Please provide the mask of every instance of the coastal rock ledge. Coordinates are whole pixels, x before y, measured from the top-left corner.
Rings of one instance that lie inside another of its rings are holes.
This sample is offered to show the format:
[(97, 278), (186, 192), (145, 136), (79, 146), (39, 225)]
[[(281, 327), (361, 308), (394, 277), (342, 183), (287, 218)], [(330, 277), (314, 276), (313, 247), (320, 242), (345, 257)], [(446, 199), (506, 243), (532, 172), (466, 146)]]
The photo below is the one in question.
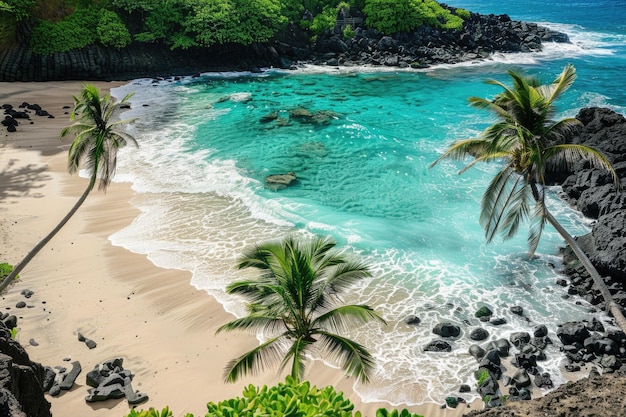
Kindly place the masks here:
[(270, 42), (244, 46), (231, 44), (171, 51), (164, 45), (135, 42), (122, 49), (109, 48), (99, 45), (46, 55), (36, 54), (28, 48), (33, 23), (25, 22), (19, 27), (15, 41), (0, 52), (0, 81), (123, 80), (148, 77), (198, 74), (202, 72), (246, 70), (258, 71), (262, 68), (294, 69), (303, 64), (357, 66), (361, 65), (422, 68), (438, 64), (450, 64), (488, 58), (492, 53), (527, 52), (540, 50), (545, 42), (570, 42), (567, 35), (535, 24), (511, 20), (507, 15), (484, 15), (472, 13), (460, 30), (442, 30), (423, 26), (411, 33), (400, 32), (390, 36), (362, 27), (355, 27), (354, 36), (349, 39), (345, 38), (340, 26), (319, 36), (316, 43), (310, 44), (308, 35), (294, 24), (283, 31), (281, 37)]

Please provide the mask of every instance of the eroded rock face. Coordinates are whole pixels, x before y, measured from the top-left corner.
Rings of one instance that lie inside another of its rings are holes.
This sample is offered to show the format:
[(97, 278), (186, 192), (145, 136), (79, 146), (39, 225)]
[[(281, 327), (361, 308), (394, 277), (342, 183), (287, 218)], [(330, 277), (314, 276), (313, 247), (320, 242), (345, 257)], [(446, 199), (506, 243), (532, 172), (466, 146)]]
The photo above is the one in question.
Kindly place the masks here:
[(0, 415), (10, 417), (51, 417), (50, 408), (50, 403), (45, 399), (43, 383), (46, 372), (45, 368), (40, 364), (30, 360), (27, 353), (19, 343), (10, 337), (10, 333), (4, 324), (0, 321)]
[[(626, 281), (626, 207), (626, 193), (618, 191), (613, 183), (614, 179), (608, 172), (590, 166), (588, 162), (582, 160), (569, 171), (549, 174), (552, 181), (562, 184), (563, 190), (570, 203), (586, 216), (597, 220), (590, 234), (580, 237), (579, 241), (592, 262), (601, 274), (608, 275), (618, 281)], [(622, 190), (626, 187), (626, 117), (606, 108), (585, 108), (580, 110), (576, 117), (582, 124), (579, 134), (570, 141), (592, 147), (602, 152), (615, 168)]]

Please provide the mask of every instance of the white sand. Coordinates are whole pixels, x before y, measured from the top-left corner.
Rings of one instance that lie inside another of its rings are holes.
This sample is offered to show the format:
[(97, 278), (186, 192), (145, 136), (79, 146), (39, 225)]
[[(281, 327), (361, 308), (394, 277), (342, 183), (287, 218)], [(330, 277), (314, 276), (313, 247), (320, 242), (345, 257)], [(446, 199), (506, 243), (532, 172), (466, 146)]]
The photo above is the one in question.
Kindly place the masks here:
[[(124, 399), (87, 404), (84, 399), (88, 393), (84, 375), (97, 364), (115, 357), (124, 358), (124, 367), (134, 372), (133, 388), (151, 397), (139, 409), (170, 407), (176, 417), (191, 412), (197, 417), (204, 416), (207, 401), (218, 401), (240, 395), (245, 385), (274, 384), (284, 379), (271, 370), (255, 378), (245, 378), (238, 384), (225, 384), (221, 375), (228, 360), (255, 346), (257, 340), (249, 335), (229, 334), (215, 335), (215, 329), (233, 318), (208, 294), (190, 286), (190, 273), (157, 268), (142, 255), (134, 254), (110, 244), (108, 236), (130, 224), (137, 214), (129, 203), (133, 193), (128, 184), (113, 183), (106, 194), (94, 190), (73, 218), (21, 273), (21, 277), (2, 297), (2, 307), (18, 317), (18, 339), (26, 348), (31, 358), (45, 365), (72, 367), (66, 359), (79, 360), (83, 369), (73, 389), (55, 398), (48, 396), (54, 416), (125, 416), (130, 408)], [(57, 137), (60, 130), (71, 123), (63, 106), (73, 106), (72, 95), (80, 93), (81, 82), (51, 82), (45, 83), (0, 83), (0, 103), (10, 103), (16, 107), (24, 101), (39, 104), (57, 118), (33, 117), (34, 124), (22, 121), (17, 132), (8, 134), (3, 127), (0, 139), (0, 262), (18, 263), (35, 244), (56, 225), (72, 206), (87, 185), (87, 180), (67, 174), (65, 163), (69, 140), (62, 144)], [(316, 363), (308, 372), (307, 379), (318, 386), (332, 385), (345, 394), (365, 416), (374, 416), (377, 407), (393, 408), (387, 403), (363, 403), (352, 390), (352, 382), (337, 371)], [(436, 403), (408, 409), (426, 416), (461, 416), (468, 408), (442, 409)], [(98, 346), (91, 350), (77, 339), (77, 331), (97, 342)], [(25, 288), (34, 291), (34, 296), (27, 300), (20, 294)], [(105, 92), (119, 83), (97, 83)], [(15, 309), (16, 302), (27, 301), (28, 308)], [(39, 346), (29, 345), (32, 338)]]

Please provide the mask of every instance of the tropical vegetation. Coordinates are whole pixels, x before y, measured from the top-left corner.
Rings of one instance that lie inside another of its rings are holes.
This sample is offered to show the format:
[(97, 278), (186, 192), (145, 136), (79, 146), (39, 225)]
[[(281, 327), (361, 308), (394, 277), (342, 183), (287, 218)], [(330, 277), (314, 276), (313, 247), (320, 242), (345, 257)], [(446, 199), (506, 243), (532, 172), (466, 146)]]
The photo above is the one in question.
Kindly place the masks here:
[(253, 268), (259, 272), (259, 277), (235, 282), (227, 286), (227, 293), (242, 295), (248, 303), (248, 315), (234, 320), (219, 328), (217, 332), (239, 330), (262, 332), (267, 339), (258, 346), (228, 363), (225, 370), (225, 379), (232, 383), (245, 374), (255, 374), (267, 367), (281, 361), (280, 369), (290, 366), (290, 375), (296, 384), (304, 377), (306, 355), (316, 348), (322, 357), (336, 360), (347, 375), (355, 377), (362, 381), (367, 381), (374, 364), (373, 358), (364, 346), (344, 336), (351, 327), (373, 320), (386, 323), (373, 309), (366, 305), (344, 305), (340, 294), (362, 279), (371, 276), (365, 264), (348, 259), (343, 253), (334, 250), (336, 243), (330, 238), (315, 237), (309, 240), (300, 240), (293, 237), (288, 237), (280, 241), (259, 244), (247, 251), (239, 260), (238, 269)]
[(257, 42), (265, 42), (290, 32), (288, 25), (301, 28), (312, 39), (335, 26), (340, 10), (364, 17), (364, 26), (388, 34), (413, 30), (422, 25), (445, 29), (460, 29), (470, 14), (465, 10), (450, 8), (433, 0), (173, 0), (107, 0), (0, 0), (0, 20), (7, 15), (15, 24), (27, 20), (30, 28), (35, 23), (30, 42), (34, 52), (47, 55), (96, 44), (118, 48), (122, 48), (133, 42), (162, 44), (172, 49), (182, 49), (232, 44), (247, 45)]
[[(321, 389), (311, 385), (308, 381), (298, 383), (292, 378), (288, 376), (285, 382), (268, 388), (267, 386), (257, 387), (250, 385), (244, 388), (242, 396), (221, 401), (217, 403), (211, 402), (207, 404), (207, 412), (206, 417), (253, 417), (258, 416), (277, 417), (281, 416), (298, 417), (322, 417), (326, 416), (341, 417), (361, 417), (361, 412), (354, 410), (354, 404), (343, 397), (343, 393), (337, 392), (331, 385)], [(157, 410), (153, 408), (146, 410), (131, 410), (127, 417), (172, 417), (173, 412), (166, 406), (163, 410)], [(381, 408), (376, 413), (376, 417), (421, 417), (404, 409), (400, 411)], [(190, 413), (184, 417), (194, 417)]]
[(131, 94), (116, 103), (108, 93), (101, 97), (100, 90), (92, 84), (85, 84), (79, 96), (74, 96), (75, 105), (69, 120), (78, 120), (73, 124), (63, 129), (60, 134), (60, 139), (70, 135), (74, 135), (74, 139), (70, 147), (68, 155), (68, 170), (70, 174), (76, 173), (81, 166), (87, 169), (90, 173), (89, 181), (85, 190), (78, 200), (68, 213), (51, 232), (42, 239), (8, 275), (0, 284), (0, 293), (15, 279), (22, 270), (58, 232), (76, 212), (86, 199), (97, 183), (100, 191), (106, 191), (115, 174), (118, 149), (129, 143), (138, 146), (135, 138), (125, 131), (118, 129), (133, 120), (128, 119), (114, 121), (118, 109), (130, 99)]
[(473, 96), (468, 100), (474, 108), (489, 110), (498, 120), (482, 132), (478, 138), (455, 141), (433, 165), (444, 159), (462, 160), (469, 156), (474, 159), (460, 173), (464, 172), (479, 162), (502, 161), (503, 165), (490, 182), (482, 198), (480, 220), (489, 243), (498, 234), (507, 240), (515, 235), (521, 223), (526, 220), (531, 220), (528, 239), (529, 251), (532, 258), (536, 250), (546, 223), (550, 223), (566, 241), (589, 273), (604, 299), (608, 310), (612, 313), (620, 327), (626, 331), (626, 323), (620, 307), (614, 300), (602, 278), (576, 241), (549, 211), (546, 202), (546, 172), (551, 169), (571, 170), (578, 161), (584, 159), (593, 167), (604, 169), (613, 175), (615, 187), (619, 188), (619, 179), (611, 164), (602, 153), (590, 147), (565, 142), (580, 124), (575, 118), (554, 119), (556, 112), (555, 101), (567, 91), (576, 78), (574, 66), (568, 65), (552, 83), (543, 85), (535, 78), (524, 76), (513, 71), (508, 72), (513, 82), (512, 88), (494, 79), (487, 82), (501, 87), (503, 91), (491, 100)]

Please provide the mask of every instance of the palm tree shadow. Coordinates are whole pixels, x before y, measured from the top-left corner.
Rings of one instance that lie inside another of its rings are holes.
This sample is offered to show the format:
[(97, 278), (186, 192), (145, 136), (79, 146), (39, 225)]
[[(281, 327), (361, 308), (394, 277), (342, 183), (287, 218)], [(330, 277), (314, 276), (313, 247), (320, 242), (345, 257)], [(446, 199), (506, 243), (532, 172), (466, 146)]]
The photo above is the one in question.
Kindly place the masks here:
[(0, 201), (10, 198), (28, 197), (37, 198), (43, 197), (43, 193), (36, 191), (44, 186), (43, 181), (49, 180), (51, 177), (47, 172), (48, 170), (46, 166), (42, 166), (31, 164), (24, 166), (16, 167), (17, 159), (10, 159), (2, 169), (0, 176)]

